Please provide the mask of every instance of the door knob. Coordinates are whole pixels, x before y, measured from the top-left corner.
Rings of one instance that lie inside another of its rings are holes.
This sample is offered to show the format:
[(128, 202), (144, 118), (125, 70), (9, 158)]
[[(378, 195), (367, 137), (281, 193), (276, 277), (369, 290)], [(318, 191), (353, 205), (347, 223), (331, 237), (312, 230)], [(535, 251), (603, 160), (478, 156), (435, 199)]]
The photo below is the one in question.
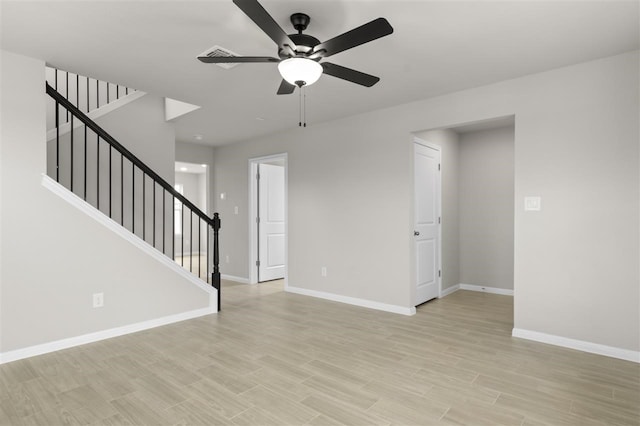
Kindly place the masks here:
[(420, 234), (420, 232), (418, 231), (414, 231), (414, 236), (419, 236)]

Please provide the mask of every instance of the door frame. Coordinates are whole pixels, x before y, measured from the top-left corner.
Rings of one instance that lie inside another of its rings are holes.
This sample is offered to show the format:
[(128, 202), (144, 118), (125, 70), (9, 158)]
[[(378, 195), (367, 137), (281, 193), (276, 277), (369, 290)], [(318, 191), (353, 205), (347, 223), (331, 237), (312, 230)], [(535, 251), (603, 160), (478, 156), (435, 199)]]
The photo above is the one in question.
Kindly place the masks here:
[[(415, 226), (415, 191), (416, 187), (415, 176), (415, 170), (413, 170), (413, 166), (415, 163), (415, 151), (414, 144), (418, 144), (438, 151), (440, 156), (440, 166), (443, 162), (441, 146), (424, 140), (414, 135), (412, 143), (412, 181), (413, 181), (412, 202), (412, 208), (411, 212), (412, 222), (411, 221), (412, 233)], [(442, 298), (442, 274), (444, 274), (442, 267), (442, 247), (443, 245), (442, 232), (442, 168), (441, 166), (438, 193), (438, 214), (441, 220), (438, 227), (438, 268), (441, 273), (438, 277), (438, 298)], [(412, 291), (411, 293), (412, 297), (411, 304), (414, 306), (416, 295), (415, 291), (417, 278), (416, 271), (417, 266), (416, 259), (415, 240), (412, 236), (411, 241), (411, 247), (412, 259), (411, 263)]]
[(284, 251), (285, 261), (284, 280), (286, 289), (288, 282), (288, 238), (289, 234), (288, 229), (288, 153), (283, 153), (253, 158), (249, 159), (248, 175), (249, 189), (249, 210), (248, 214), (249, 226), (249, 284), (258, 284), (258, 268), (256, 264), (258, 257), (258, 227), (255, 219), (258, 214), (258, 184), (255, 178), (259, 164), (272, 162), (275, 160), (283, 160), (285, 177), (284, 178), (284, 196), (285, 210), (284, 214), (285, 230), (285, 244)]

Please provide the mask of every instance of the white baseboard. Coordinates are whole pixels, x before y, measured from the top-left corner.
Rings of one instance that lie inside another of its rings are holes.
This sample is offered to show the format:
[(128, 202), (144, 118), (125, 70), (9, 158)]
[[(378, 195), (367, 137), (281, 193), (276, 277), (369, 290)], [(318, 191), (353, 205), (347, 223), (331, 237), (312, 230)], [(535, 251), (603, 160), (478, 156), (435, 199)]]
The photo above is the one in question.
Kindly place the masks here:
[(441, 294), (440, 294), (439, 298), (442, 298), (447, 296), (459, 290), (460, 290), (460, 284), (456, 284), (456, 285), (450, 287), (442, 290)]
[(221, 279), (232, 281), (245, 284), (249, 284), (249, 279), (247, 278), (239, 277), (230, 275), (222, 274), (221, 275)]
[(513, 296), (515, 291), (512, 289), (505, 289), (492, 287), (460, 283), (458, 286), (460, 290), (466, 290), (471, 291), (484, 292), (493, 294)]
[(406, 307), (388, 304), (357, 298), (339, 295), (331, 293), (307, 289), (296, 287), (286, 286), (285, 291), (297, 294), (315, 297), (319, 298), (358, 306), (373, 309), (394, 313), (405, 315), (415, 315), (416, 311), (415, 307)]
[(216, 313), (217, 307), (209, 307), (190, 311), (123, 326), (97, 332), (46, 343), (6, 352), (0, 354), (0, 364), (6, 363), (18, 360), (48, 353), (107, 339), (137, 332), (169, 324), (191, 319), (202, 316)]
[(523, 329), (513, 328), (511, 336), (534, 341), (596, 354), (624, 360), (640, 363), (640, 351), (634, 351), (595, 343), (584, 341), (533, 331)]

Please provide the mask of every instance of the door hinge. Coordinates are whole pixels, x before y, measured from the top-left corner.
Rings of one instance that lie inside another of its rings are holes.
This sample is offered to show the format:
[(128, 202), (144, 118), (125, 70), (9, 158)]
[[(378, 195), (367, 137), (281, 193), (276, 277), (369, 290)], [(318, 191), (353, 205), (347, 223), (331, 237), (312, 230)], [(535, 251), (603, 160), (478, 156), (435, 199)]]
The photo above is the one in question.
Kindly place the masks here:
[(438, 167), (439, 172), (441, 169), (441, 165), (439, 162)]
[(438, 275), (440, 278), (441, 276), (441, 270), (439, 270)]
[(256, 261), (256, 266), (258, 266), (259, 268), (260, 264), (260, 261), (258, 261), (260, 260)]
[(260, 175), (258, 172), (256, 175), (256, 179), (259, 180), (260, 180)]
[(440, 225), (441, 221), (441, 217), (438, 218), (438, 222)]

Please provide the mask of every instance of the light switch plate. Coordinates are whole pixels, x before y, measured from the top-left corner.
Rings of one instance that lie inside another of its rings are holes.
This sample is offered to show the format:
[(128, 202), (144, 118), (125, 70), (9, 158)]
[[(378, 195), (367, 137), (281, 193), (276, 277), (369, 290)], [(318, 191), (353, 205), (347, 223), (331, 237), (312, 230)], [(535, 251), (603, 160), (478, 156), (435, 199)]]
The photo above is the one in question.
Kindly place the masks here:
[(540, 211), (541, 209), (541, 197), (537, 196), (528, 196), (524, 198), (524, 207), (525, 211)]

